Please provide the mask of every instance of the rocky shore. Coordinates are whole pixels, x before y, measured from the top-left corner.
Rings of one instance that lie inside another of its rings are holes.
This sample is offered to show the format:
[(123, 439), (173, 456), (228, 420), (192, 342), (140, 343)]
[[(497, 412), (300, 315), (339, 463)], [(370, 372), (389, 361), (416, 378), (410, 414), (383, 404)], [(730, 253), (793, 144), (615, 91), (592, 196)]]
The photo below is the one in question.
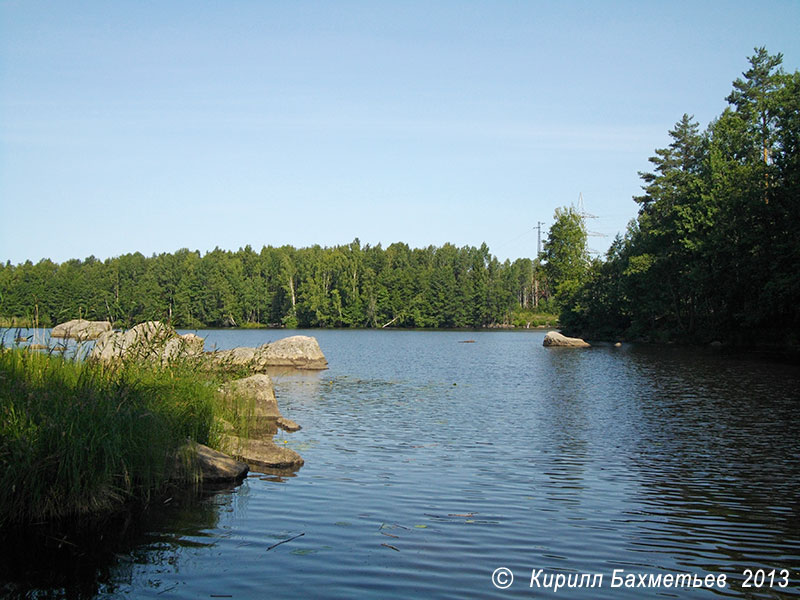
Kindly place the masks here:
[(87, 359), (110, 363), (116, 361), (148, 361), (167, 366), (173, 361), (196, 361), (201, 368), (225, 373), (250, 374), (227, 382), (217, 390), (225, 403), (248, 415), (247, 437), (236, 435), (233, 424), (222, 421), (221, 452), (192, 442), (180, 450), (176, 456), (175, 479), (188, 472), (199, 472), (203, 482), (240, 481), (249, 469), (297, 469), (304, 464), (303, 458), (292, 449), (274, 444), (273, 437), (279, 428), (290, 433), (299, 430), (301, 426), (283, 415), (279, 409), (272, 380), (266, 370), (271, 367), (320, 370), (327, 368), (327, 361), (315, 338), (307, 336), (291, 336), (256, 348), (246, 347), (206, 352), (203, 338), (192, 333), (178, 334), (170, 325), (157, 321), (147, 321), (125, 331), (112, 331), (108, 322), (70, 321), (54, 328), (59, 337), (72, 337), (80, 340), (97, 339)]

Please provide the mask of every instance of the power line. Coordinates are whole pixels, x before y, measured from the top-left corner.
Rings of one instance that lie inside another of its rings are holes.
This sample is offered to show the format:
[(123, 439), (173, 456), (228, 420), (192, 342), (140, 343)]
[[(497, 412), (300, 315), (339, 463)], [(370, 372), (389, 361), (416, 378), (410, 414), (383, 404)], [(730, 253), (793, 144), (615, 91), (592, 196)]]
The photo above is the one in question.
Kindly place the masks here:
[(527, 229), (523, 232), (512, 239), (506, 241), (495, 248), (493, 250), (496, 252), (519, 240), (524, 236), (536, 229), (534, 226), (533, 228)]

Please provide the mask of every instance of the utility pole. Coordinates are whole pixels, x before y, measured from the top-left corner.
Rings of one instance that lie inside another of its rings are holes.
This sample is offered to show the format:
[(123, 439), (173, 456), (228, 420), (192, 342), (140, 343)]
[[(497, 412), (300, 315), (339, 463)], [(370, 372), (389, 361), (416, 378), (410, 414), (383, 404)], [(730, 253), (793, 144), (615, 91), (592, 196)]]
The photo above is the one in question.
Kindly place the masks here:
[(536, 259), (533, 266), (533, 284), (532, 288), (533, 304), (534, 308), (538, 308), (539, 292), (539, 285), (537, 271), (539, 267), (542, 252), (541, 245), (541, 229), (545, 222), (537, 221), (536, 230), (537, 228), (537, 252)]
[(539, 221), (536, 226), (537, 232), (537, 257), (536, 255), (537, 260), (540, 258), (542, 250), (541, 249), (541, 227), (544, 223)]

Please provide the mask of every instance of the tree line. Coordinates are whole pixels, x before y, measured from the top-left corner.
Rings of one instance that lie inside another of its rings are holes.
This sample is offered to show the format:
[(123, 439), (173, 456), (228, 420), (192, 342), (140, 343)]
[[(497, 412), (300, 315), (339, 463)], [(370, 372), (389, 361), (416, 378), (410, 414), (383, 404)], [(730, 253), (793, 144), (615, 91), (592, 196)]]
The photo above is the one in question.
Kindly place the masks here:
[(519, 311), (547, 308), (550, 294), (543, 269), (536, 260), (525, 258), (500, 263), (484, 243), (479, 247), (434, 246), (413, 249), (401, 242), (387, 247), (364, 245), (357, 239), (345, 246), (299, 248), (265, 246), (258, 252), (248, 246), (237, 251), (214, 250), (203, 255), (187, 249), (146, 257), (139, 252), (102, 260), (91, 257), (57, 264), (47, 259), (34, 263), (0, 265), (0, 314), (6, 321), (33, 322), (47, 327), (74, 318), (110, 321), (123, 327), (154, 318), (182, 328), (237, 326), (339, 327), (411, 327), (434, 328), (480, 327), (512, 322)]
[(146, 257), (137, 252), (101, 261), (94, 259), (0, 265), (0, 317), (50, 325), (77, 317), (109, 320), (121, 326), (156, 318), (184, 328), (274, 325), (293, 327), (479, 327), (511, 323), (523, 326), (533, 313), (557, 310), (563, 329), (588, 338), (710, 341), (715, 339), (734, 341), (757, 330), (765, 330), (780, 343), (800, 344), (800, 236), (796, 230), (800, 220), (800, 72), (785, 73), (781, 57), (757, 47), (742, 78), (735, 79), (726, 110), (704, 130), (686, 113), (669, 133), (672, 142), (651, 156), (652, 171), (641, 173), (643, 194), (634, 198), (640, 209), (624, 235), (618, 235), (603, 259), (590, 259), (583, 216), (571, 207), (557, 209), (541, 257), (499, 262), (486, 246), (458, 248), (451, 244), (411, 249), (405, 244), (362, 246), (358, 239), (345, 246), (300, 248), (264, 246), (258, 253), (249, 246), (234, 252), (217, 249), (204, 255), (187, 249)]
[[(771, 55), (763, 48), (756, 48), (742, 77), (734, 80), (727, 107), (703, 132), (691, 116), (685, 114), (669, 133), (672, 142), (649, 158), (653, 171), (640, 173), (644, 194), (634, 198), (640, 209), (624, 235), (617, 236), (603, 260), (590, 261), (581, 251), (572, 263), (578, 267), (562, 281), (553, 281), (562, 325), (572, 333), (603, 338), (623, 336), (656, 340), (737, 341), (759, 329), (779, 343), (800, 343), (800, 190), (800, 72), (786, 73), (782, 68), (782, 54)], [(579, 238), (586, 231), (580, 219), (567, 224), (567, 211), (559, 219)]]

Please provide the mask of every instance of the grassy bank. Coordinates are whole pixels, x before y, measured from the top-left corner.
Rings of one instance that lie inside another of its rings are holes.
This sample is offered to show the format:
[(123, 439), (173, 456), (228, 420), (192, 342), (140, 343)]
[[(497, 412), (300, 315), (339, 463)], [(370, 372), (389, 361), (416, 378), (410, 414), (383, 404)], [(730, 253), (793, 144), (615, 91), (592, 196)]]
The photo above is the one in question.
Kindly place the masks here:
[(0, 316), (0, 328), (4, 329), (23, 328), (35, 328), (41, 326), (33, 318), (23, 317), (6, 317)]
[(107, 511), (133, 500), (144, 500), (165, 487), (176, 449), (188, 438), (214, 445), (216, 419), (224, 410), (215, 392), (218, 383), (208, 374), (187, 364), (164, 368), (148, 365), (119, 363), (111, 366), (92, 361), (69, 360), (54, 354), (0, 348), (0, 526)]
[(558, 327), (558, 315), (550, 312), (541, 312), (533, 310), (520, 308), (513, 311), (511, 317), (511, 323), (517, 328), (554, 327)]

